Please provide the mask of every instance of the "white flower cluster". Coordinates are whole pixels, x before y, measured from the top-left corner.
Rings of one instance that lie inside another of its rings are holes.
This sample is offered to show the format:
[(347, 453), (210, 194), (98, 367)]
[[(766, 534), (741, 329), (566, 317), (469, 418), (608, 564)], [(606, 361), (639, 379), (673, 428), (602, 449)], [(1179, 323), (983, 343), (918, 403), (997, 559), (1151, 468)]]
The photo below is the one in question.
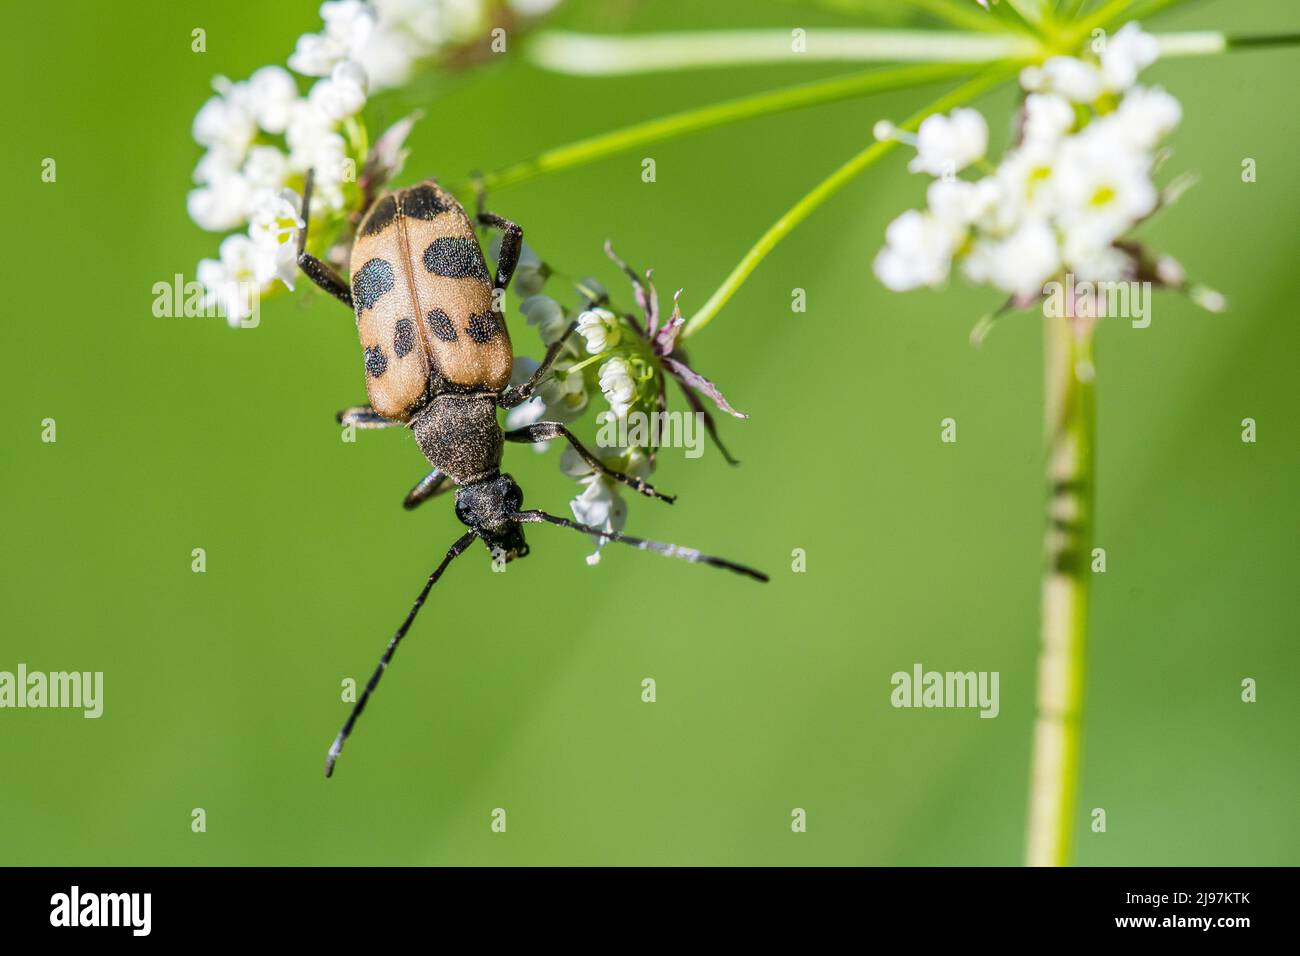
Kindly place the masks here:
[[(917, 154), (909, 168), (938, 177), (927, 189), (927, 209), (906, 211), (887, 227), (886, 244), (874, 261), (875, 274), (889, 289), (900, 291), (943, 284), (956, 261), (970, 281), (991, 285), (1023, 303), (1040, 295), (1046, 282), (1063, 271), (1094, 282), (1130, 277), (1137, 263), (1115, 243), (1159, 206), (1162, 196), (1152, 180), (1159, 144), (1177, 125), (1182, 115), (1178, 101), (1162, 89), (1134, 85), (1139, 72), (1157, 59), (1156, 40), (1131, 22), (1106, 41), (1098, 62), (1059, 55), (1021, 72), (1021, 84), (1028, 93), (1021, 112), (1019, 141), (993, 170), (984, 160), (989, 131), (981, 114), (968, 108), (926, 118), (915, 136)], [(988, 176), (963, 180), (956, 175), (977, 162), (988, 168)], [(902, 136), (883, 123), (876, 136)]]
[[(275, 279), (293, 288), (296, 244), (302, 227), (298, 198), (306, 172), (314, 169), (313, 233), (329, 237), (343, 222), (356, 198), (356, 178), (363, 166), (366, 135), (357, 118), (372, 91), (406, 83), (416, 66), (451, 46), (483, 35), (494, 5), (486, 0), (328, 0), (320, 7), (323, 29), (301, 36), (287, 62), (293, 72), (316, 79), (304, 97), (293, 74), (279, 66), (265, 66), (241, 83), (217, 76), (214, 95), (201, 108), (193, 121), (193, 138), (207, 150), (194, 171), (196, 186), (187, 199), (188, 215), (204, 230), (233, 233), (222, 241), (217, 259), (202, 259), (197, 270), (211, 304), (218, 304), (233, 326), (251, 314), (254, 297), (271, 292)], [(557, 0), (514, 0), (510, 5), (529, 17), (547, 11)]]
[[(571, 423), (588, 411), (593, 397), (603, 398), (608, 407), (597, 414), (625, 418), (635, 404), (647, 401), (641, 392), (652, 385), (635, 373), (645, 360), (637, 357), (644, 344), (612, 310), (594, 305), (573, 314), (552, 297), (539, 293), (551, 271), (525, 243), (514, 280), (528, 296), (519, 306), (529, 325), (536, 326), (541, 342), (549, 348), (576, 320), (576, 332), (567, 341), (550, 374), (530, 401), (505, 413), (505, 428), (515, 429), (542, 420)], [(595, 472), (567, 444), (560, 460), (560, 469), (582, 486), (569, 505), (576, 521), (608, 531), (622, 531), (628, 511), (621, 484)], [(646, 449), (638, 447), (598, 448), (593, 449), (606, 466), (646, 480), (654, 467)], [(534, 359), (517, 356), (511, 382), (517, 384), (527, 380), (539, 365)], [(603, 299), (606, 291), (596, 280), (588, 278), (579, 283), (585, 297)], [(590, 564), (598, 563), (604, 540), (592, 537), (596, 549), (587, 559)], [(536, 444), (537, 451), (545, 451), (550, 442)]]

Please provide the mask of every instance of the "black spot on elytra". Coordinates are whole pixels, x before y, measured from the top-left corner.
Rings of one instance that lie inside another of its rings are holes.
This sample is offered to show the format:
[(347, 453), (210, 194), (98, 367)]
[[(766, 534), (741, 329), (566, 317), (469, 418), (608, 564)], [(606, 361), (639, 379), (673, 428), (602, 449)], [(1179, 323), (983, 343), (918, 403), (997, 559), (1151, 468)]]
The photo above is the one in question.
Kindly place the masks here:
[(353, 298), (358, 314), (373, 305), (382, 296), (394, 288), (394, 274), (392, 266), (386, 260), (375, 258), (365, 263), (354, 275), (352, 281)]
[(373, 378), (379, 378), (386, 372), (388, 364), (382, 348), (378, 345), (365, 350), (365, 369)]
[(394, 353), (398, 358), (404, 357), (412, 351), (415, 341), (414, 325), (410, 319), (404, 318), (397, 322), (395, 326), (393, 347)]
[(361, 227), (361, 235), (370, 236), (380, 232), (394, 221), (397, 215), (397, 204), (395, 198), (391, 195), (387, 195), (379, 200), (372, 208)]
[(448, 315), (442, 309), (433, 309), (427, 315), (427, 323), (432, 333), (439, 339), (445, 341), (454, 341), (458, 338), (456, 331)]
[(415, 219), (426, 220), (432, 219), (440, 213), (447, 211), (450, 207), (430, 185), (420, 185), (410, 189), (403, 194), (402, 203), (402, 211), (405, 216)]
[(496, 315), (490, 311), (479, 314), (471, 315), (467, 324), (467, 331), (471, 339), (479, 343), (485, 343), (493, 339), (500, 332), (500, 324)]
[(424, 250), (423, 259), (426, 269), (432, 274), (444, 277), (455, 278), (473, 277), (486, 281), (488, 278), (486, 266), (481, 250), (475, 240), (455, 237), (443, 237), (435, 240)]

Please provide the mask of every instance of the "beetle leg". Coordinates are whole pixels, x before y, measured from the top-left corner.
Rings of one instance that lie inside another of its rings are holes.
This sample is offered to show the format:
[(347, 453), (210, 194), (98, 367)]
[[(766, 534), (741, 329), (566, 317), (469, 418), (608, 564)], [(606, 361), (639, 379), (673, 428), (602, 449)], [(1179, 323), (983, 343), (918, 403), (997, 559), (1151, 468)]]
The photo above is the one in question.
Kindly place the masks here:
[(507, 288), (516, 268), (521, 251), (523, 231), (516, 223), (492, 213), (481, 210), (482, 196), (480, 193), (479, 202), (480, 208), (477, 214), (477, 220), (481, 225), (502, 230), (503, 235), (497, 263), (495, 287), (502, 290)]
[(552, 343), (542, 361), (529, 379), (521, 384), (507, 387), (500, 395), (498, 401), (502, 407), (511, 408), (529, 400), (542, 380), (548, 375), (569, 337), (576, 329), (578, 320), (573, 320), (560, 338)]
[(504, 433), (505, 440), (514, 442), (533, 443), (561, 437), (565, 438), (579, 455), (594, 471), (630, 487), (642, 494), (670, 503), (674, 501), (675, 497), (658, 492), (652, 485), (636, 477), (609, 468), (579, 442), (576, 437), (562, 423), (542, 421)]
[(454, 484), (447, 476), (435, 468), (417, 483), (407, 495), (402, 505), (408, 510), (412, 510), (427, 500), (453, 488)]
[(352, 425), (358, 428), (374, 429), (400, 426), (406, 423), (387, 419), (375, 412), (370, 405), (347, 407), (336, 414), (337, 421), (343, 425)]
[(307, 173), (302, 200), (302, 218), (304, 226), (300, 232), (297, 251), (297, 262), (301, 270), (319, 287), (352, 309), (353, 303), (350, 287), (330, 265), (305, 251), (309, 221), (314, 171), (309, 169)]

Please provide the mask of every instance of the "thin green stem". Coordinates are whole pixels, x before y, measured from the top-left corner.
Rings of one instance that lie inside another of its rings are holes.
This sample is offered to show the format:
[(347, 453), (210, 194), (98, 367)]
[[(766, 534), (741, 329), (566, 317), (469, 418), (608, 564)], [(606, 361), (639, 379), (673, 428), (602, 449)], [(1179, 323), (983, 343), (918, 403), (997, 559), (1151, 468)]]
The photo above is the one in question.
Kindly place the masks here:
[(1087, 320), (1047, 317), (1044, 333), (1048, 508), (1042, 588), (1041, 636), (1026, 853), (1028, 866), (1064, 866), (1070, 864), (1072, 835), (1078, 824), (1076, 809), (1081, 747), (1081, 734), (1095, 499), (1095, 368), (1092, 350), (1092, 324)]
[(612, 350), (609, 350), (593, 355), (565, 369), (565, 374), (579, 371), (595, 363), (606, 359), (610, 357), (614, 354)]
[(1225, 46), (1229, 50), (1241, 50), (1262, 49), (1272, 47), (1293, 46), (1300, 45), (1300, 34), (1282, 34), (1280, 35), (1268, 35), (1238, 36), (1228, 35), (1224, 37)]
[[(746, 254), (699, 311), (694, 314), (683, 329), (682, 336), (687, 337), (696, 333), (711, 321), (773, 249), (814, 211), (860, 173), (888, 153), (896, 144), (896, 140), (885, 140), (872, 143), (840, 167), (802, 198), (771, 226)], [(1005, 79), (1019, 68), (1019, 64), (1000, 64), (924, 107), (900, 125), (903, 130), (914, 132), (928, 115), (944, 111), (973, 99)]]
[[(499, 188), (520, 183), (551, 173), (584, 165), (637, 147), (744, 120), (880, 92), (910, 88), (966, 76), (985, 68), (986, 64), (925, 64), (883, 70), (874, 69), (773, 90), (692, 109), (636, 124), (548, 150), (536, 157), (484, 175), (480, 180), (485, 188)], [(453, 190), (459, 190), (473, 183), (460, 183)]]
[(978, 62), (1032, 56), (1041, 46), (1035, 37), (1020, 29), (981, 33), (971, 31), (813, 28), (796, 37), (787, 29), (692, 31), (619, 36), (550, 31), (538, 35), (527, 50), (530, 60), (555, 72), (584, 75), (619, 75), (668, 72), (754, 64), (862, 61), (893, 62)]

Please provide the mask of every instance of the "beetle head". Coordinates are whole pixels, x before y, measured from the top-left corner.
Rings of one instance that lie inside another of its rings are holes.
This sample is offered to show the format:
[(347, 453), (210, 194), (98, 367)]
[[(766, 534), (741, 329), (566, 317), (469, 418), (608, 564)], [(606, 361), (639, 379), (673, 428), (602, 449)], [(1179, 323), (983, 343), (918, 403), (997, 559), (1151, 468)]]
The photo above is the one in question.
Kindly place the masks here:
[(507, 561), (527, 555), (528, 549), (520, 524), (511, 517), (522, 508), (523, 492), (509, 474), (501, 474), (496, 477), (462, 486), (457, 491), (455, 510), (458, 518), (467, 526), (479, 532), (490, 551), (502, 550)]

